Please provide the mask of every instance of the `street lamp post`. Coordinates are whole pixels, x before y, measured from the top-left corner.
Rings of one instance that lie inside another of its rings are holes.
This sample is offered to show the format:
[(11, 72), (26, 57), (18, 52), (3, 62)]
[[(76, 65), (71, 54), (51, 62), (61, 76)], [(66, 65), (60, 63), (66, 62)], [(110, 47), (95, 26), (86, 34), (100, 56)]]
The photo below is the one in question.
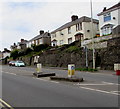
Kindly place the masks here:
[(91, 29), (92, 39), (92, 43), (93, 55), (93, 69), (95, 69), (95, 52), (94, 43), (93, 30), (93, 19), (92, 6), (92, 0), (90, 0), (91, 8)]
[(85, 48), (86, 60), (86, 67), (88, 70), (88, 55), (87, 50), (87, 46), (85, 44)]

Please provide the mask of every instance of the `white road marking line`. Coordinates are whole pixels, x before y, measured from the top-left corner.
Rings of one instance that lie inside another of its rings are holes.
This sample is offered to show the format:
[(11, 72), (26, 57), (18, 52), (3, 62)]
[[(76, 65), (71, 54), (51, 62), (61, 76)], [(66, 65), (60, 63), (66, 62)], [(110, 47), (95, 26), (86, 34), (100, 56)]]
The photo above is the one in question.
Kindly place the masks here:
[(44, 79), (39, 78), (36, 78), (36, 79), (44, 81), (49, 81)]
[(110, 91), (114, 93), (119, 93), (120, 91)]
[(89, 84), (91, 83), (86, 84), (82, 83), (83, 84), (77, 83), (79, 84), (73, 84), (75, 85), (82, 86), (86, 85), (84, 86), (91, 86), (104, 85), (114, 85), (112, 84), (96, 84), (98, 83), (94, 84)]
[(5, 72), (3, 72), (8, 74), (17, 75), (15, 73)]
[(79, 84), (80, 86), (83, 85), (88, 85), (86, 86), (91, 85), (113, 85), (111, 84)]
[(102, 83), (107, 84), (116, 85), (120, 85), (120, 84), (107, 82), (103, 81), (102, 82)]
[(87, 84), (81, 83), (73, 84), (76, 85), (80, 85), (78, 86), (83, 85), (120, 85), (120, 84), (113, 83), (107, 82), (102, 81), (102, 83), (97, 83), (93, 84), (89, 83)]
[(94, 91), (105, 93), (109, 94), (120, 95), (120, 94), (111, 92), (103, 91), (104, 90), (95, 89), (84, 87), (79, 87), (81, 88)]
[(10, 106), (10, 105), (0, 98), (0, 102), (4, 104), (11, 109), (15, 109), (14, 108)]
[(50, 81), (45, 79), (39, 78), (32, 77), (35, 79), (36, 79), (49, 82), (58, 83), (60, 82), (54, 81)]
[(54, 81), (49, 81), (54, 83), (58, 83), (60, 82)]

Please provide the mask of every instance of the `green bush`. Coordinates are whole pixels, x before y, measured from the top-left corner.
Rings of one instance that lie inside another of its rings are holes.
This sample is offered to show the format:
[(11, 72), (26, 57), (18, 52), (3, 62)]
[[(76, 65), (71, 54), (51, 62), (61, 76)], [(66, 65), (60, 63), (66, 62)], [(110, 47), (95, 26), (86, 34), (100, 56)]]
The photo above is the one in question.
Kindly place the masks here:
[(66, 48), (66, 52), (76, 52), (80, 50), (80, 48), (76, 46), (70, 46), (67, 50)]
[(18, 51), (19, 52), (16, 48), (16, 50), (12, 51), (10, 55), (10, 58), (11, 56), (14, 60), (18, 57), (19, 57)]
[(34, 51), (35, 52), (39, 52), (39, 51), (47, 49), (49, 46), (48, 44), (40, 44), (42, 45), (38, 45), (33, 47)]
[(24, 51), (25, 56), (26, 55), (32, 52), (33, 50), (30, 48), (26, 48)]

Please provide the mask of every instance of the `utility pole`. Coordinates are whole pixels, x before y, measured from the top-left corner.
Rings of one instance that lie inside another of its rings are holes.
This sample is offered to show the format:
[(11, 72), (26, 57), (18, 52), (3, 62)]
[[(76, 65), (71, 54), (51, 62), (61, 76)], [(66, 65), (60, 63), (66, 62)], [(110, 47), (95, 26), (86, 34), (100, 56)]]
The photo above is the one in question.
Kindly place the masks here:
[(94, 36), (93, 31), (93, 18), (92, 5), (92, 0), (90, 0), (90, 5), (91, 3), (90, 7), (91, 5), (91, 29), (92, 39), (92, 43), (93, 55), (93, 69), (95, 69), (95, 53), (94, 42), (94, 38), (93, 34)]

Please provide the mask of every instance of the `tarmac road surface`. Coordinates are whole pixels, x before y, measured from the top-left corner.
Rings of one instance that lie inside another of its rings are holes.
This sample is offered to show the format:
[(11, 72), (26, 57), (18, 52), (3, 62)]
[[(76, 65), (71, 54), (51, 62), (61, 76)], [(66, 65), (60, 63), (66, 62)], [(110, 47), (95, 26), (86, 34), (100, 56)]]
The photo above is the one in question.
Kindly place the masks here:
[[(77, 76), (81, 76), (82, 75), (86, 80), (82, 83), (73, 83), (57, 81), (53, 81), (48, 78), (35, 78), (32, 74), (35, 69), (35, 68), (26, 67), (24, 68), (15, 67), (3, 66), (1, 71), (2, 75), (2, 86), (2, 97), (1, 99), (7, 102), (10, 106), (15, 107), (118, 107), (119, 93), (119, 92), (118, 88), (119, 84), (117, 81), (118, 77), (117, 77), (113, 75), (100, 75), (87, 73), (83, 73), (77, 74)], [(64, 75), (66, 71), (65, 70), (49, 69), (44, 69), (44, 71), (55, 72), (59, 75), (63, 74)]]

